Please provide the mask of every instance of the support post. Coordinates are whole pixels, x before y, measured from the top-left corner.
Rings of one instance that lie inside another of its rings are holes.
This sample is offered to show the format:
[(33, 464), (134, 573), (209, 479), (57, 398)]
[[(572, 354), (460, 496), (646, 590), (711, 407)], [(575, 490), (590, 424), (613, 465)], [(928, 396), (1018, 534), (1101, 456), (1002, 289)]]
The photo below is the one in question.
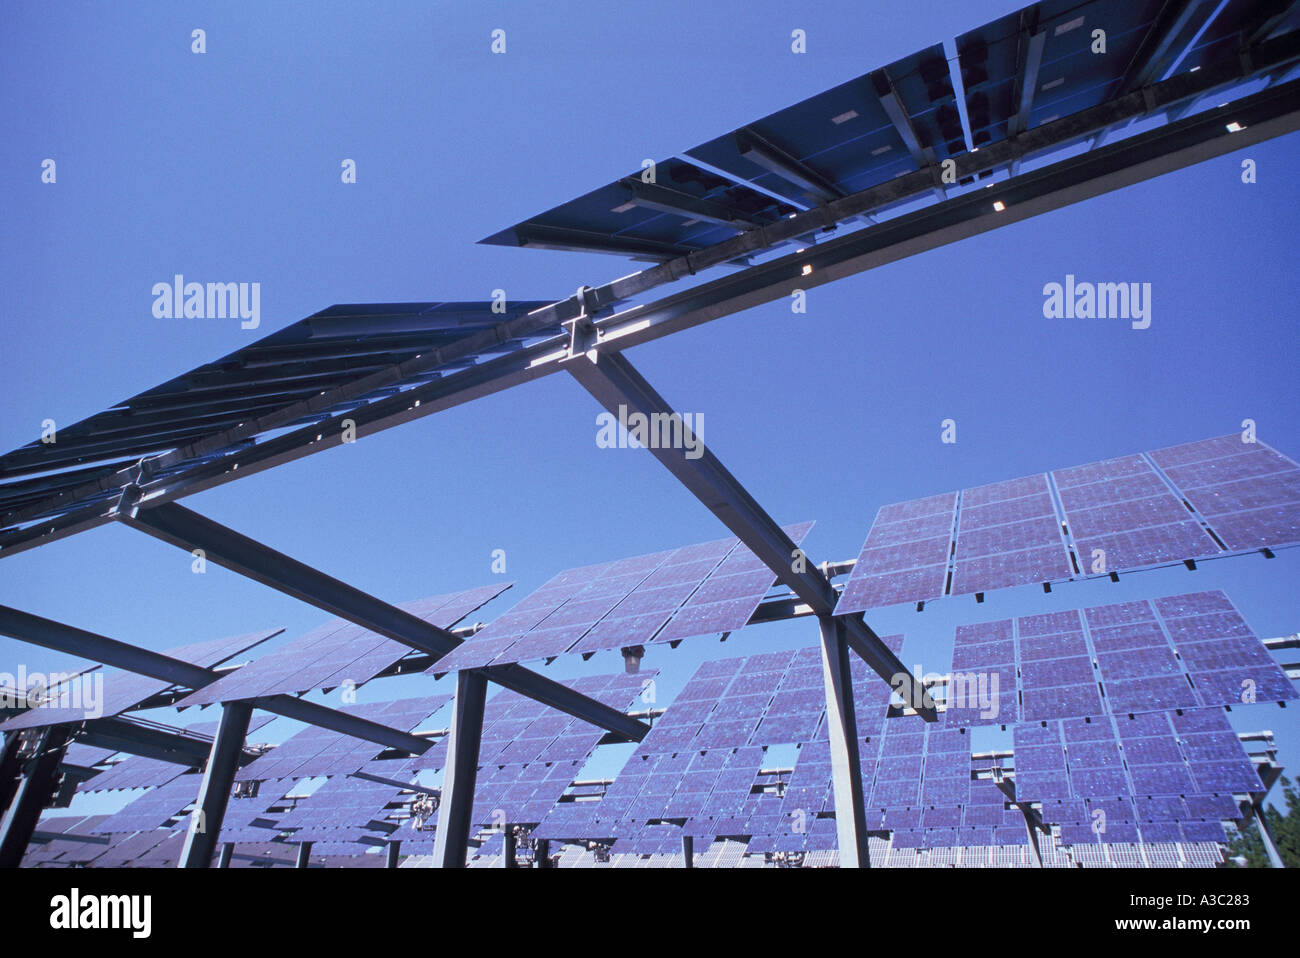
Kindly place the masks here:
[(504, 832), (503, 853), (503, 867), (510, 869), (517, 867), (517, 837), (514, 829), (511, 825), (507, 825)]
[(301, 869), (305, 869), (309, 867), (310, 857), (313, 842), (303, 842), (298, 845), (295, 867)]
[(534, 841), (534, 863), (536, 868), (551, 868), (552, 864), (550, 860), (550, 842), (546, 839), (538, 839)]
[(465, 671), (457, 673), (457, 689), (452, 720), (448, 736), (447, 756), (434, 849), (434, 867), (457, 868), (465, 867), (472, 816), (474, 794), (487, 688), (487, 678), (479, 672)]
[(230, 867), (230, 863), (233, 855), (234, 843), (228, 842), (221, 844), (217, 866), (218, 868), (225, 869)]
[(1032, 811), (1027, 804), (1019, 804), (1015, 806), (1020, 810), (1024, 818), (1028, 838), (1036, 867), (1042, 868), (1043, 864), (1041, 851), (1038, 839), (1038, 834)]
[(690, 869), (694, 868), (693, 859), (693, 836), (687, 835), (683, 835), (681, 840), (685, 868)]
[(819, 616), (822, 656), (833, 781), (840, 868), (865, 868), (870, 866), (862, 776), (848, 645), (842, 621), (828, 616)]
[(386, 846), (386, 860), (385, 867), (391, 869), (397, 868), (400, 855), (400, 851), (401, 841), (389, 841)]
[(1272, 868), (1282, 868), (1286, 867), (1281, 857), (1268, 823), (1262, 802), (1252, 799), (1250, 803), (1250, 809)]
[(204, 771), (192, 818), (178, 863), (181, 868), (208, 868), (219, 837), (235, 774), (238, 768), (252, 712), (252, 706), (244, 701), (223, 704), (223, 712)]
[(14, 792), (9, 805), (0, 821), (0, 867), (18, 867), (41, 814), (55, 790), (58, 777), (58, 768), (68, 742), (69, 730), (67, 726), (50, 726), (40, 733), (36, 753), (24, 764), (22, 781)]

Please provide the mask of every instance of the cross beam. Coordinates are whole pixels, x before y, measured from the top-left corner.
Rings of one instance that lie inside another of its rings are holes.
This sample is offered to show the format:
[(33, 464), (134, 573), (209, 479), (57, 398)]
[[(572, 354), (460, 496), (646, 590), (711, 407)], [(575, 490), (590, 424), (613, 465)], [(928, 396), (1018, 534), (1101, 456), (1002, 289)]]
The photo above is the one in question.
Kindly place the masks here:
[[(685, 448), (650, 447), (651, 453), (776, 575), (777, 579), (820, 616), (833, 616), (838, 596), (828, 577), (799, 551), (789, 537), (708, 448), (698, 444), (698, 458), (687, 458)], [(675, 426), (680, 423), (684, 438), (690, 438), (690, 431), (681, 418), (621, 353), (588, 343), (597, 356), (593, 362), (581, 351), (564, 366), (576, 380), (611, 413), (641, 413), (651, 422), (669, 417)], [(857, 615), (841, 617), (845, 642), (881, 678), (898, 686), (908, 702), (921, 703), (918, 711), (930, 722), (936, 718), (933, 700), (873, 630)]]
[[(440, 657), (460, 645), (463, 640), (448, 630), (442, 629), (254, 540), (173, 502), (146, 508), (130, 506), (117, 514), (124, 523), (189, 552), (200, 547), (212, 562), (420, 651)], [(650, 728), (620, 711), (517, 665), (487, 667), (484, 672), (493, 682), (632, 741), (641, 741)]]
[[(206, 669), (188, 662), (0, 605), (0, 633), (36, 645), (93, 659), (104, 664), (194, 689), (200, 688), (219, 678), (225, 672)], [(286, 695), (256, 699), (254, 705), (265, 710), (385, 746), (419, 754), (429, 747), (428, 741), (363, 718)]]

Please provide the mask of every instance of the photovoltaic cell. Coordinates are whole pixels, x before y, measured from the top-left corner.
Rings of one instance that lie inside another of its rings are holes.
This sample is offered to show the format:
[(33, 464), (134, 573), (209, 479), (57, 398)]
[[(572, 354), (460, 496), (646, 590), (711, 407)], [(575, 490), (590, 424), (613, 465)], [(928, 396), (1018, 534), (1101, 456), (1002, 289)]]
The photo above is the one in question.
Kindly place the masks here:
[[(1262, 548), (1277, 548), (1300, 544), (1300, 465), (1262, 443), (1244, 444), (1235, 435), (1058, 470), (1054, 472), (881, 507), (836, 609), (838, 614), (1030, 583), (1079, 579)], [(1067, 549), (1063, 528), (1072, 536), (1074, 554)]]

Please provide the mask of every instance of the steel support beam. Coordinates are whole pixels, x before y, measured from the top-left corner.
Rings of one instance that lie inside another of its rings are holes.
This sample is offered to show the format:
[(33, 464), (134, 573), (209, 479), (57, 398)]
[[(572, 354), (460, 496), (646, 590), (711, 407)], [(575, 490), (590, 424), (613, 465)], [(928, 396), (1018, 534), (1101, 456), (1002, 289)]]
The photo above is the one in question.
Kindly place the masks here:
[(227, 842), (222, 844), (220, 849), (217, 867), (221, 869), (229, 868), (233, 855), (234, 847), (234, 843)]
[(735, 146), (741, 156), (805, 191), (818, 201), (824, 202), (840, 198), (846, 195), (837, 186), (796, 158), (765, 139), (753, 130), (746, 129), (736, 133)]
[(870, 864), (863, 784), (848, 645), (842, 621), (823, 615), (819, 621), (832, 771), (840, 868), (868, 868)]
[(139, 674), (194, 688), (211, 681), (209, 670), (194, 664), (14, 609), (0, 605), (0, 633), (22, 641), (89, 659)]
[(230, 702), (222, 706), (223, 711), (204, 771), (192, 816), (178, 864), (180, 868), (208, 868), (215, 851), (253, 710), (248, 702)]
[(504, 830), (502, 864), (504, 868), (510, 869), (517, 868), (517, 836), (512, 825), (507, 824)]
[(358, 716), (286, 694), (279, 694), (250, 701), (254, 707), (323, 728), (413, 754), (422, 754), (432, 745), (428, 739), (413, 735)]
[[(212, 670), (123, 642), (0, 605), (0, 633), (26, 642), (92, 659), (105, 664), (190, 688), (201, 688), (225, 674), (225, 670)], [(427, 741), (369, 720), (287, 695), (277, 695), (253, 700), (255, 707), (324, 728), (416, 754), (422, 754), (430, 746)]]
[[(147, 508), (132, 507), (119, 512), (121, 521), (185, 551), (202, 548), (208, 560), (426, 654), (441, 656), (459, 646), (463, 640), (455, 635), (254, 540), (173, 502)], [(493, 682), (633, 741), (640, 741), (650, 729), (624, 713), (520, 666), (514, 664), (484, 669)], [(275, 696), (266, 707), (274, 711), (295, 707), (286, 696)], [(429, 746), (425, 743), (414, 751), (423, 752)]]
[(457, 673), (457, 689), (452, 720), (448, 737), (447, 754), (434, 849), (434, 867), (457, 868), (465, 867), (472, 824), (473, 802), (487, 688), (487, 677), (478, 672), (468, 671)]
[(683, 835), (681, 840), (682, 844), (683, 864), (683, 868), (690, 869), (694, 868), (693, 853), (693, 836), (687, 835)]
[(740, 211), (713, 200), (698, 198), (658, 184), (646, 183), (635, 177), (623, 179), (620, 184), (629, 194), (630, 202), (639, 207), (728, 226), (741, 230), (754, 228), (757, 224), (746, 218)]
[(385, 867), (391, 869), (397, 869), (400, 856), (401, 841), (388, 841), (385, 847)]
[[(777, 579), (820, 616), (832, 616), (839, 596), (823, 571), (803, 556), (780, 526), (771, 518), (701, 441), (694, 449), (651, 447), (651, 453), (776, 575)], [(668, 417), (676, 424), (680, 422), (685, 443), (695, 438), (681, 418), (621, 353), (591, 345), (598, 354), (593, 362), (582, 351), (564, 366), (612, 415), (642, 413), (650, 423)], [(845, 641), (884, 681), (903, 684), (900, 690), (911, 704), (919, 703), (918, 712), (931, 721), (935, 716), (933, 701), (890, 649), (857, 615), (842, 617)], [(688, 450), (699, 455), (688, 459)]]
[[(130, 720), (117, 717), (86, 722), (77, 740), (91, 746), (111, 749), (189, 767), (203, 765), (209, 753), (210, 741), (193, 735), (178, 734)], [(241, 756), (241, 765), (252, 760), (252, 756)]]
[(35, 830), (40, 816), (56, 789), (59, 774), (58, 769), (68, 741), (68, 728), (64, 726), (52, 726), (41, 731), (35, 753), (25, 764), (22, 779), (0, 821), (0, 868), (19, 867), (31, 836)]
[(553, 867), (550, 857), (550, 841), (547, 839), (535, 839), (533, 847), (534, 849), (534, 864), (536, 868), (549, 868)]
[(295, 863), (295, 868), (302, 869), (309, 868), (311, 851), (313, 844), (312, 842), (301, 842), (298, 846)]

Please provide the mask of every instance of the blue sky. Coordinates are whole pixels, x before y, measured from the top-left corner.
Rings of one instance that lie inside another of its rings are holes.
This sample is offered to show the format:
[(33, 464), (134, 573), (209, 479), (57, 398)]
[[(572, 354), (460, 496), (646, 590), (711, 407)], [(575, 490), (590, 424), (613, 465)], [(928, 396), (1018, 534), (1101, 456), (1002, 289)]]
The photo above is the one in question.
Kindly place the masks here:
[[(211, 5), (14, 4), (0, 46), (6, 67), (0, 169), (4, 182), (0, 449), (36, 439), (43, 418), (66, 425), (335, 303), (426, 300), (559, 298), (640, 268), (615, 257), (475, 246), (481, 237), (659, 159), (1014, 9), (1008, 2), (852, 3), (673, 2), (643, 5), (450, 3)], [(1265, 442), (1300, 456), (1294, 308), (1300, 289), (1294, 262), (1297, 138), (1292, 135), (812, 291), (805, 316), (779, 301), (631, 351), (628, 356), (678, 409), (704, 415), (708, 444), (780, 522), (819, 521), (804, 547), (815, 561), (855, 557), (879, 504), (1231, 432), (1253, 417)], [(395, 602), (491, 582), (491, 550), (504, 548), (515, 589), (484, 611), (495, 616), (560, 569), (719, 537), (725, 530), (644, 451), (596, 448), (596, 403), (574, 382), (559, 375), (195, 496), (185, 504), (359, 587)], [(106, 527), (0, 562), (0, 602), (154, 649), (280, 625), (293, 637), (321, 622), (324, 614), (216, 567), (194, 576), (187, 554), (125, 528)], [(1300, 630), (1296, 550), (1268, 562), (1256, 556), (1040, 592), (1036, 586), (870, 616), (879, 633), (907, 632), (904, 662), (945, 668), (954, 624), (1206, 588), (1224, 588), (1262, 636)], [(178, 272), (195, 279), (261, 282), (262, 328), (246, 332), (233, 320), (155, 319), (150, 288)], [(1041, 288), (1065, 277), (1152, 283), (1152, 327), (1137, 332), (1120, 320), (1044, 320)], [(660, 692), (669, 696), (704, 658), (815, 642), (816, 626), (808, 620), (755, 628), (722, 644), (703, 638), (645, 660), (668, 673)], [(1288, 767), (1300, 766), (1298, 713), (1265, 706), (1233, 715), (1238, 728), (1273, 728)], [(63, 657), (0, 639), (0, 670), (51, 668)], [(621, 668), (616, 653), (547, 668), (554, 677)], [(402, 678), (361, 697), (440, 691), (449, 684)], [(939, 422), (957, 420), (958, 443), (940, 444)], [(1257, 161), (1258, 183), (1240, 183), (1241, 158)], [(490, 54), (490, 32), (507, 30), (507, 54)], [(790, 53), (792, 29), (807, 31), (808, 53)], [(357, 161), (358, 183), (340, 183), (342, 159)], [(41, 184), (41, 160), (57, 160), (57, 183)], [(190, 53), (192, 29), (206, 30), (207, 53)]]

